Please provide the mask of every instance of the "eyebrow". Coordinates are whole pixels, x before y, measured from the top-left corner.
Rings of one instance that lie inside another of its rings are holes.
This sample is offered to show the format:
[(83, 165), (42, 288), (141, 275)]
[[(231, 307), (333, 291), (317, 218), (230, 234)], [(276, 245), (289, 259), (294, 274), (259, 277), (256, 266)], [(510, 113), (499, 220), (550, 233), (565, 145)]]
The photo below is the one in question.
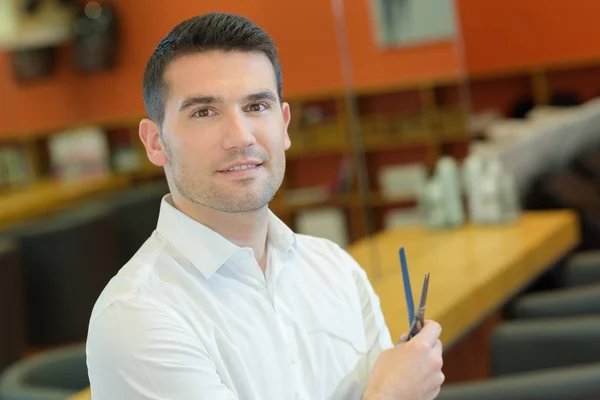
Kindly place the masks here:
[[(225, 101), (222, 97), (209, 95), (198, 95), (196, 96), (190, 97), (184, 100), (180, 106), (178, 111), (183, 111), (191, 107), (198, 105), (207, 105), (221, 103)], [(244, 101), (247, 102), (255, 101), (266, 100), (273, 102), (277, 102), (277, 97), (272, 91), (268, 90), (264, 90), (248, 94), (244, 97)]]
[(248, 95), (243, 99), (246, 101), (252, 101), (267, 100), (272, 102), (276, 102), (277, 101), (277, 97), (272, 91), (268, 90), (264, 90), (258, 92), (252, 93)]
[(211, 104), (222, 103), (223, 99), (222, 97), (206, 95), (200, 95), (196, 96), (190, 97), (183, 101), (179, 108), (179, 111), (183, 111), (187, 109), (196, 105), (207, 105)]

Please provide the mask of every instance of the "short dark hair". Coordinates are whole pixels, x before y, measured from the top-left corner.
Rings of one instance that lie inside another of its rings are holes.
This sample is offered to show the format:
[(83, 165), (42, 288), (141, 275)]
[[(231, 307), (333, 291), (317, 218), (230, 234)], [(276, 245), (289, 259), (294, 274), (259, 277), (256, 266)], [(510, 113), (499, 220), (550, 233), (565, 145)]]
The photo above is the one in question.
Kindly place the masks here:
[(143, 83), (143, 98), (148, 117), (161, 126), (164, 119), (166, 97), (168, 88), (164, 78), (165, 71), (172, 61), (181, 56), (214, 50), (250, 52), (261, 52), (268, 57), (274, 69), (279, 100), (283, 102), (282, 87), (282, 73), (275, 43), (266, 32), (247, 18), (237, 15), (215, 12), (197, 16), (184, 21), (173, 28), (160, 42), (149, 59), (144, 72)]

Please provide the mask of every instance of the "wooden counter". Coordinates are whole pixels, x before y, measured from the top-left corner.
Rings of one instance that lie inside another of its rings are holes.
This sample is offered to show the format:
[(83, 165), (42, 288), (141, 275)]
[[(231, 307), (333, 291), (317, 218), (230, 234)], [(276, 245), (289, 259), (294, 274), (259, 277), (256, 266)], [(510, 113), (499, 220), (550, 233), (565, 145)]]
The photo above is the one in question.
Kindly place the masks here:
[(441, 338), (446, 348), (495, 311), (511, 297), (546, 270), (565, 253), (576, 245), (579, 239), (578, 221), (576, 215), (568, 211), (551, 212), (526, 212), (517, 224), (508, 226), (488, 227), (466, 226), (456, 230), (432, 231), (417, 227), (384, 232), (359, 242), (349, 249), (350, 254), (365, 268), (380, 299), (385, 318), (394, 340), (407, 330), (408, 322), (398, 252), (401, 246), (405, 247), (410, 276), (416, 305), (425, 272), (431, 273), (425, 318), (439, 321), (443, 330)]
[(48, 180), (36, 183), (26, 188), (14, 190), (0, 196), (0, 229), (35, 218), (66, 209), (86, 199), (102, 194), (127, 187), (133, 178), (129, 175), (112, 175), (106, 177), (92, 178), (79, 181), (59, 183)]
[[(574, 213), (567, 211), (550, 212), (532, 212), (524, 214), (518, 223), (510, 226), (488, 227), (466, 226), (456, 230), (438, 231), (429, 231), (419, 227), (384, 232), (351, 246), (349, 252), (366, 270), (380, 298), (385, 318), (394, 340), (407, 330), (408, 324), (398, 253), (400, 246), (405, 246), (415, 302), (417, 302), (424, 273), (431, 272), (426, 314), (426, 318), (438, 321), (444, 327), (441, 338), (446, 348), (459, 339), (496, 310), (511, 297), (546, 270), (564, 254), (576, 245), (579, 239), (578, 219)], [(91, 395), (87, 389), (69, 400), (89, 400)], [(460, 360), (462, 370), (465, 360)]]
[(90, 400), (91, 398), (91, 390), (90, 388), (86, 388), (80, 392), (68, 398), (68, 400)]

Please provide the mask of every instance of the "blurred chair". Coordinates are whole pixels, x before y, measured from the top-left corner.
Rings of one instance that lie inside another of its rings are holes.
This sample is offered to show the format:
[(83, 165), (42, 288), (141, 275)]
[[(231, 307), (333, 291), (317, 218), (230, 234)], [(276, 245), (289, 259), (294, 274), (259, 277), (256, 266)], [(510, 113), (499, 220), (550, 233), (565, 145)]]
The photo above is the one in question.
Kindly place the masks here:
[(0, 399), (5, 400), (64, 400), (84, 389), (89, 385), (89, 381), (86, 363), (85, 345), (75, 345), (45, 352), (20, 361), (12, 365), (0, 376)]
[(554, 290), (548, 290), (530, 293), (517, 297), (508, 308), (508, 315), (512, 318), (538, 318), (568, 316), (600, 315), (600, 251), (585, 251), (573, 255), (567, 262), (561, 277), (562, 288)]
[(508, 376), (497, 377), (480, 381), (450, 384), (442, 386), (442, 390), (436, 400), (534, 400), (538, 399), (549, 400), (590, 400), (600, 398), (600, 364), (584, 365), (517, 374)]
[(600, 285), (600, 250), (580, 252), (574, 255), (569, 261), (564, 272), (564, 282), (566, 286), (580, 286), (598, 283)]
[(11, 235), (18, 241), (21, 248), (29, 345), (36, 346), (57, 345), (85, 340), (90, 316), (94, 303), (105, 286), (118, 270), (116, 239), (116, 225), (114, 215), (109, 207), (93, 202), (75, 208), (31, 223), (12, 232)]
[(592, 363), (600, 363), (600, 347), (597, 342), (600, 335), (600, 315), (599, 316), (552, 318), (525, 320), (505, 321), (498, 325), (494, 330), (491, 337), (491, 371), (493, 377), (502, 376), (520, 373)]
[(22, 281), (21, 268), (18, 248), (15, 242), (5, 238), (0, 240), (0, 373), (6, 367), (21, 357), (25, 347), (25, 316), (24, 297), (22, 287)]
[(600, 284), (591, 285), (527, 294), (515, 300), (511, 305), (508, 314), (512, 318), (518, 319), (533, 318), (564, 317), (591, 315), (600, 315)]
[(600, 316), (510, 321), (502, 323), (493, 331), (491, 341), (492, 377), (481, 381), (465, 382), (444, 385), (437, 400), (498, 400), (502, 399), (521, 400), (543, 399), (548, 400), (583, 400), (600, 398), (600, 347), (596, 345), (600, 332)]
[(161, 200), (165, 194), (169, 192), (168, 185), (163, 181), (142, 185), (117, 194), (117, 195), (110, 197), (109, 202), (115, 210), (117, 221), (117, 235), (119, 254), (119, 263), (121, 266), (128, 262), (146, 240), (148, 239), (155, 229), (157, 224)]

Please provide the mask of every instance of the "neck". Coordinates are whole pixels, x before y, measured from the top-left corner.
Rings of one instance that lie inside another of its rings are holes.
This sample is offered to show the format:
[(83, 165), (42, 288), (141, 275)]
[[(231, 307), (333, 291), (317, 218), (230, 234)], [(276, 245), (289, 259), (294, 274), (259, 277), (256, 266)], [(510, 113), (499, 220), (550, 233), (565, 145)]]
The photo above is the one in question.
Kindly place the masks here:
[(234, 213), (229, 213), (217, 210), (200, 204), (192, 203), (172, 193), (173, 204), (180, 211), (211, 229), (238, 246), (251, 248), (259, 265), (264, 273), (266, 262), (266, 245), (268, 226), (268, 210), (267, 206), (255, 211)]

